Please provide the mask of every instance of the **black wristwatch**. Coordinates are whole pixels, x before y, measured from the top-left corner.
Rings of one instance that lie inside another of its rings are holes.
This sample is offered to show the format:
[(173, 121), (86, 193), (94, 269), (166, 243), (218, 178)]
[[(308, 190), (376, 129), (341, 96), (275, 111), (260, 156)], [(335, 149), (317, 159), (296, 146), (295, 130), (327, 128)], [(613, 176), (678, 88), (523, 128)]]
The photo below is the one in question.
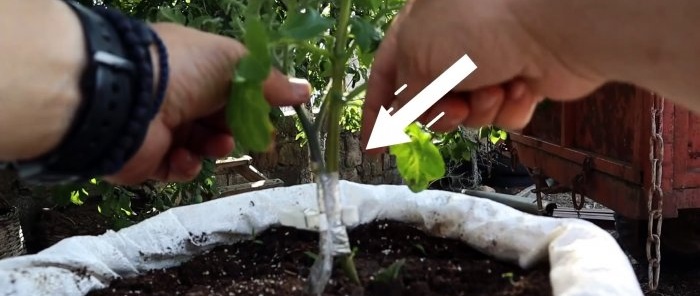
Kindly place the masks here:
[[(83, 28), (88, 56), (88, 65), (83, 73), (80, 84), (82, 99), (74, 120), (67, 134), (54, 150), (36, 159), (5, 164), (7, 168), (16, 170), (20, 178), (30, 183), (51, 184), (87, 181), (91, 178), (112, 174), (119, 170), (141, 145), (151, 120), (158, 111), (167, 80), (167, 54), (164, 46), (156, 34), (144, 23), (103, 7), (88, 9), (73, 1), (66, 1), (79, 18)], [(158, 92), (154, 91), (153, 68), (149, 47), (154, 42), (159, 44), (160, 65), (166, 67), (158, 87)]]

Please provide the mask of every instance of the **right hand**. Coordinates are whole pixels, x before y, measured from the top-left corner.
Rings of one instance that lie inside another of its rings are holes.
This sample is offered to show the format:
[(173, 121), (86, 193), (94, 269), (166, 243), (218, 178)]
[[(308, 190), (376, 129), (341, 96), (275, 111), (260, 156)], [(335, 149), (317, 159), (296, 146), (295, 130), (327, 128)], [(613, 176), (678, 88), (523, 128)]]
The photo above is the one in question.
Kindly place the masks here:
[[(473, 73), (418, 119), (425, 124), (444, 110), (445, 114), (432, 128), (437, 131), (450, 131), (461, 125), (476, 127), (491, 124), (507, 129), (518, 129), (524, 127), (530, 119), (536, 104), (545, 97), (564, 100), (583, 97), (604, 83), (604, 79), (584, 66), (582, 62), (560, 54), (556, 48), (544, 46), (538, 38), (542, 32), (530, 32), (525, 24), (518, 18), (511, 4), (516, 0), (448, 0), (434, 1), (417, 0), (409, 2), (391, 26), (376, 55), (370, 77), (363, 115), (362, 139), (365, 146), (381, 106), (399, 108), (403, 105), (464, 54), (468, 54), (478, 67)], [(394, 90), (407, 83), (407, 88), (395, 97)]]

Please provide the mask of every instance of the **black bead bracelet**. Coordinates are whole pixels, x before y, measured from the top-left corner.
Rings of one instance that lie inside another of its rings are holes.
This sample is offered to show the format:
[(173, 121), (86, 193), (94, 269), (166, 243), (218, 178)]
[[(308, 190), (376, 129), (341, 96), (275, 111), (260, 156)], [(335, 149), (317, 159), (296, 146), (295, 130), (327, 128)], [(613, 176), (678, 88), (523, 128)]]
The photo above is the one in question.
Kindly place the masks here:
[[(165, 94), (169, 74), (167, 50), (159, 36), (144, 23), (140, 21), (126, 16), (114, 10), (104, 7), (98, 7), (94, 10), (111, 23), (124, 43), (128, 55), (136, 66), (136, 74), (132, 83), (136, 86), (132, 108), (132, 117), (126, 128), (119, 136), (116, 144), (108, 157), (109, 161), (103, 163), (103, 172), (110, 174), (117, 172), (139, 149), (147, 132), (151, 120), (158, 112)], [(154, 42), (157, 48), (160, 73), (158, 83), (154, 90), (152, 59), (149, 48)]]

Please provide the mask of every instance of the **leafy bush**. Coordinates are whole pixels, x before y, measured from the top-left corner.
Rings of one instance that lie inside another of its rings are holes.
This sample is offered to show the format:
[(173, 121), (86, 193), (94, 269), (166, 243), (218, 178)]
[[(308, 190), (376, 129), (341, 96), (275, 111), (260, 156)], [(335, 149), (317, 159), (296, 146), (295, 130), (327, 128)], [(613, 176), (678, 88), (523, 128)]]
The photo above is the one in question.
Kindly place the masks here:
[[(174, 207), (201, 202), (212, 198), (218, 194), (214, 174), (215, 165), (213, 160), (204, 160), (203, 168), (199, 175), (192, 182), (184, 183), (165, 183), (149, 182), (137, 187), (115, 186), (97, 179), (93, 179), (86, 184), (74, 184), (55, 187), (51, 189), (54, 202), (59, 206), (76, 205), (82, 205), (92, 198), (99, 199), (97, 211), (112, 222), (112, 227), (118, 229), (131, 225), (136, 221)], [(143, 211), (139, 212), (132, 208), (132, 202), (136, 199), (141, 201)]]

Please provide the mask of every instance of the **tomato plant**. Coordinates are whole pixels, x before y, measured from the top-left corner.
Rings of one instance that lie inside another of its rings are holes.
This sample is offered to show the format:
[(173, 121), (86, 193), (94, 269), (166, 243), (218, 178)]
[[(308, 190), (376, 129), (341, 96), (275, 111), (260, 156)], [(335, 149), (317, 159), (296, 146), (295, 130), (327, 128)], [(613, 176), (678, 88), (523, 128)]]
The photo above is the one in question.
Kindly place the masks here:
[[(281, 112), (268, 104), (263, 95), (262, 84), (273, 67), (289, 75), (307, 79), (312, 84), (314, 105), (294, 106), (299, 133), (297, 138), (308, 146), (314, 171), (319, 188), (319, 208), (328, 220), (319, 240), (320, 253), (310, 275), (311, 291), (320, 295), (330, 275), (332, 259), (336, 254), (351, 259), (347, 233), (338, 216), (339, 198), (338, 182), (340, 133), (344, 130), (354, 132), (360, 130), (361, 108), (373, 55), (392, 19), (403, 5), (405, 0), (210, 0), (191, 1), (103, 0), (104, 4), (115, 7), (136, 17), (152, 21), (174, 22), (206, 31), (235, 38), (243, 42), (249, 51), (231, 71), (232, 90), (226, 112), (227, 120), (236, 140), (237, 153), (262, 152), (270, 148), (275, 127), (272, 118)], [(390, 147), (390, 153), (396, 156), (399, 172), (412, 191), (425, 190), (431, 182), (440, 178), (445, 174), (444, 156), (457, 161), (468, 160), (473, 144), (455, 133), (434, 134), (417, 123), (406, 128), (412, 142)], [(213, 192), (212, 170), (205, 170), (194, 182), (187, 184), (171, 184), (147, 190), (153, 197), (154, 203), (161, 209), (202, 200), (202, 195)], [(94, 182), (106, 196), (117, 196), (100, 208), (114, 215), (129, 216), (131, 191), (119, 187), (111, 188), (106, 183)], [(64, 200), (81, 203), (87, 191), (81, 188), (64, 191)], [(489, 128), (483, 131), (493, 140), (504, 139), (506, 134), (497, 129)], [(320, 148), (325, 141), (325, 152)], [(81, 1), (90, 5), (94, 1)]]

